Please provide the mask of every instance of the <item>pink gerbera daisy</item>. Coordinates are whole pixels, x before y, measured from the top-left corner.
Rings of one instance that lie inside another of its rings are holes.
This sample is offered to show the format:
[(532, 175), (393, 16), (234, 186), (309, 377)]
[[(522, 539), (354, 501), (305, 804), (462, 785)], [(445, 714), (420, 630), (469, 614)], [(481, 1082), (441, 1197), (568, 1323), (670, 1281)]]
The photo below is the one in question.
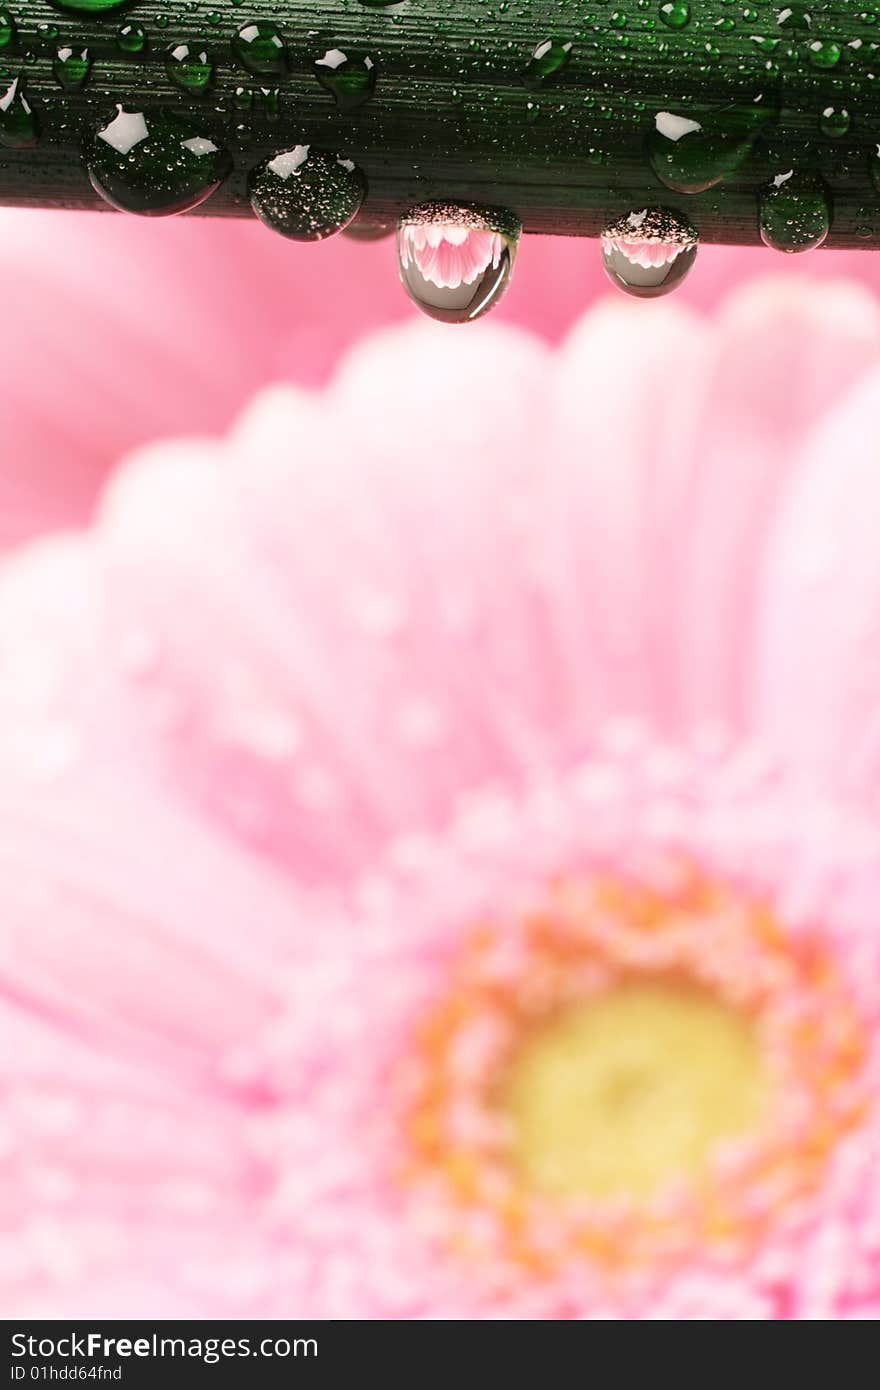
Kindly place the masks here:
[(557, 353), (504, 326), (453, 340), (426, 324), (386, 332), (354, 352), (323, 395), (278, 387), (259, 396), (227, 438), (154, 445), (114, 480), (92, 532), (43, 542), (8, 564), (0, 591), (0, 939), (3, 943), (0, 1077), (6, 1097), (0, 1264), (5, 1306), (18, 1314), (384, 1317), (854, 1318), (880, 1311), (880, 837), (876, 829), (878, 669), (867, 640), (880, 613), (880, 563), (874, 535), (877, 314), (872, 300), (844, 283), (801, 294), (769, 281), (733, 298), (713, 328), (688, 309), (617, 304), (593, 310)]

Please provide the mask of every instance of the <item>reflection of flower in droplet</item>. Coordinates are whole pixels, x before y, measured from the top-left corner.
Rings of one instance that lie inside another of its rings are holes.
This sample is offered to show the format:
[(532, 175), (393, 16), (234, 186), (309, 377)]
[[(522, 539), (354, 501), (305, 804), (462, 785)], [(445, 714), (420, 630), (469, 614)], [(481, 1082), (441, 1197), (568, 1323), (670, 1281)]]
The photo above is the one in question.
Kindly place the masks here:
[(673, 262), (681, 253), (694, 249), (697, 237), (683, 220), (677, 220), (673, 214), (654, 209), (646, 209), (622, 217), (603, 231), (601, 238), (603, 251), (616, 250), (634, 265), (644, 268), (658, 268)]
[(603, 246), (609, 246), (617, 250), (635, 265), (645, 268), (661, 267), (675, 260), (687, 248), (681, 241), (648, 241), (641, 238), (637, 234), (625, 235), (607, 235), (603, 237)]
[(404, 225), (401, 230), (400, 248), (402, 266), (407, 269), (411, 261), (415, 263), (422, 276), (440, 288), (455, 288), (475, 281), (489, 266), (498, 267), (504, 248), (504, 240), (499, 232), (449, 224), (424, 222)]
[(604, 267), (612, 282), (628, 292), (641, 297), (654, 297), (668, 292), (683, 280), (694, 263), (697, 246), (697, 235), (690, 223), (679, 214), (668, 209), (654, 207), (632, 212), (619, 218), (604, 229), (600, 238)]
[(880, 1305), (878, 901), (876, 663), (865, 637), (880, 610), (873, 436), (876, 378), (840, 403), (877, 335), (877, 307), (854, 286), (804, 294), (763, 285), (709, 324), (684, 309), (602, 305), (557, 354), (514, 331), (489, 328), (460, 342), (420, 325), (387, 333), (354, 354), (324, 398), (284, 387), (264, 394), (227, 440), (158, 445), (119, 474), (91, 533), (47, 542), (6, 565), (0, 586), (0, 931), (3, 943), (0, 1075), (11, 1143), (0, 1157), (0, 1211), (15, 1240), (0, 1263), (4, 1307), (16, 1313), (262, 1316), (809, 1318), (875, 1316)]

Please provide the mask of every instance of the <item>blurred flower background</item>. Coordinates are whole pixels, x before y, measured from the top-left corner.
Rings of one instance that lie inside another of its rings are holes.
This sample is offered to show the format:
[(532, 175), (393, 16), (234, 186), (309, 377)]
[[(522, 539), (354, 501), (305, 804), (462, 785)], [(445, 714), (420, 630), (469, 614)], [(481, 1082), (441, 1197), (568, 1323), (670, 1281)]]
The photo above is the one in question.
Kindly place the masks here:
[(874, 1318), (880, 1311), (880, 845), (878, 327), (874, 257), (826, 252), (781, 266), (764, 253), (709, 248), (675, 299), (647, 305), (610, 297), (593, 244), (525, 239), (511, 292), (488, 321), (453, 329), (419, 319), (395, 281), (393, 243), (290, 246), (254, 224), (4, 212), (9, 281), (4, 292), (0, 609), (0, 1290), (10, 1315), (657, 1318)]

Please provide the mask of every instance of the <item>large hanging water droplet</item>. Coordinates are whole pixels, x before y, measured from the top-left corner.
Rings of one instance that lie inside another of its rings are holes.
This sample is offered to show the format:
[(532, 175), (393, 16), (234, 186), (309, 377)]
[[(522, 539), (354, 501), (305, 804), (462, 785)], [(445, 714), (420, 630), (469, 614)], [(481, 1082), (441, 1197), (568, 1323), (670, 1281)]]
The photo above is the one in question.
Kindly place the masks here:
[(81, 90), (87, 80), (91, 69), (91, 57), (87, 48), (74, 48), (63, 46), (57, 49), (53, 62), (53, 75), (61, 87), (70, 92)]
[(288, 69), (288, 52), (286, 43), (279, 29), (273, 24), (265, 22), (252, 22), (242, 27), (232, 39), (232, 50), (235, 57), (249, 73), (260, 77), (283, 76)]
[(711, 188), (736, 172), (747, 158), (758, 135), (771, 119), (771, 113), (760, 104), (748, 106), (731, 106), (697, 119), (665, 111), (656, 113), (654, 126), (647, 137), (647, 152), (652, 169), (665, 186), (679, 193), (699, 193)]
[(85, 151), (87, 168), (93, 187), (109, 203), (120, 210), (148, 216), (170, 215), (190, 210), (211, 195), (232, 169), (230, 154), (185, 119), (163, 109), (152, 111), (128, 111), (118, 104), (116, 116), (89, 139)]
[(569, 63), (574, 45), (570, 42), (561, 43), (548, 39), (538, 44), (535, 48), (528, 63), (523, 72), (523, 82), (529, 88), (536, 89), (551, 83), (556, 79)]
[(22, 76), (17, 76), (0, 92), (0, 143), (9, 148), (30, 148), (37, 143), (39, 136), (37, 120), (25, 93)]
[(819, 175), (809, 171), (799, 173), (792, 170), (775, 177), (761, 193), (759, 203), (759, 224), (762, 241), (769, 247), (787, 253), (799, 253), (818, 247), (825, 241), (831, 226), (831, 201), (827, 185)]
[(373, 94), (376, 84), (376, 68), (371, 57), (334, 48), (328, 50), (314, 64), (314, 72), (321, 86), (332, 93), (340, 110), (348, 112), (362, 105)]
[(470, 322), (489, 310), (500, 300), (510, 283), (521, 226), (518, 217), (504, 209), (483, 208), (467, 204), (425, 203), (403, 214), (398, 225), (398, 255), (401, 280), (413, 302), (431, 318), (450, 323)]
[(194, 95), (205, 92), (211, 84), (214, 73), (214, 65), (205, 47), (201, 43), (186, 42), (171, 46), (166, 55), (165, 67), (168, 77), (182, 90)]
[(605, 228), (600, 237), (603, 266), (610, 280), (618, 287), (634, 297), (653, 298), (667, 294), (685, 279), (696, 259), (698, 238), (694, 227), (677, 212), (663, 208), (647, 208), (623, 216)]
[(248, 188), (252, 209), (264, 224), (288, 238), (301, 241), (316, 241), (324, 239), (342, 230), (354, 219), (366, 195), (367, 185), (364, 175), (354, 163), (330, 152), (302, 144), (277, 154), (256, 167), (250, 174)]

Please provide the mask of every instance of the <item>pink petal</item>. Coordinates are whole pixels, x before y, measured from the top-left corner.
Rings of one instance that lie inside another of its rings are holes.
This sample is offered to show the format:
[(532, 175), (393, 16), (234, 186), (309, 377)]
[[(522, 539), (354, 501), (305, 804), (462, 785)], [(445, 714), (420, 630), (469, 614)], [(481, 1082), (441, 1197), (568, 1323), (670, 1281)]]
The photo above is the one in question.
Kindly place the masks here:
[(232, 1055), (241, 1040), (266, 1023), (277, 995), (273, 970), (287, 938), (294, 900), (291, 892), (173, 805), (132, 780), (125, 786), (70, 772), (30, 781), (6, 772), (0, 790), (0, 816), (4, 894), (0, 941), (0, 991), (5, 998), (88, 1045), (108, 1048), (117, 1056), (167, 1069), (168, 1074), (215, 1087), (225, 1085), (219, 1069), (224, 1052)]
[(848, 790), (876, 798), (880, 789), (880, 551), (877, 541), (880, 494), (877, 439), (880, 414), (880, 372), (876, 368), (822, 424), (806, 448), (797, 480), (788, 497), (761, 582), (764, 588), (755, 693), (756, 717), (767, 735), (806, 771)]
[(419, 323), (372, 338), (351, 356), (324, 397), (282, 388), (261, 397), (228, 440), (156, 445), (123, 471), (110, 491), (93, 541), (68, 553), (54, 578), (40, 561), (13, 564), (0, 591), (0, 659), (5, 631), (14, 669), (22, 641), (54, 655), (51, 688), (42, 704), (10, 684), (11, 714), (34, 723), (30, 744), (16, 734), (8, 756), (63, 757), (71, 722), (89, 767), (122, 770), (186, 796), (190, 810), (304, 878), (355, 872), (394, 834), (443, 821), (460, 795), (496, 777), (516, 778), (582, 754), (607, 718), (639, 714), (672, 732), (707, 718), (745, 727), (758, 568), (805, 429), (876, 349), (874, 302), (844, 285), (802, 294), (770, 284), (733, 298), (717, 330), (681, 304), (645, 305), (610, 299), (585, 319), (557, 358), (523, 335), (489, 322), (453, 339), (441, 326)]
[(670, 576), (679, 608), (681, 663), (687, 674), (683, 716), (715, 715), (741, 727), (748, 718), (749, 653), (759, 604), (761, 560), (781, 502), (799, 464), (801, 444), (816, 423), (879, 356), (880, 318), (875, 298), (853, 281), (809, 285), (796, 279), (756, 282), (730, 298), (694, 384), (680, 447), (691, 463), (680, 523), (687, 528), (690, 543), (683, 551), (669, 552)]

